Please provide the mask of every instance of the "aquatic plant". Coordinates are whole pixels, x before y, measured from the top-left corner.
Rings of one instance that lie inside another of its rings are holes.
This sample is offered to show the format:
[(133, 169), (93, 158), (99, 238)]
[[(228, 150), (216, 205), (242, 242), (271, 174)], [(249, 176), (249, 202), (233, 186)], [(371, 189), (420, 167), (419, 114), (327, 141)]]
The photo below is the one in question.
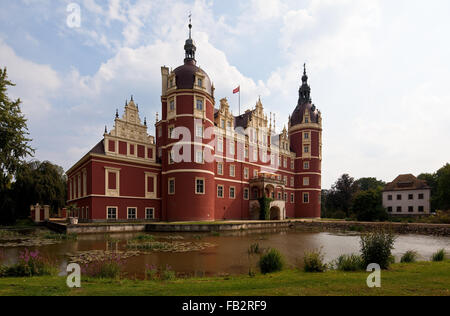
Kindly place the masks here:
[(304, 263), (303, 268), (305, 272), (325, 272), (327, 269), (327, 265), (323, 262), (324, 260), (324, 256), (321, 251), (320, 249), (318, 250), (313, 250), (305, 253), (304, 256)]
[(161, 280), (166, 281), (171, 281), (176, 279), (176, 275), (175, 271), (173, 271), (171, 266), (167, 265), (166, 265), (165, 269), (161, 272)]
[(78, 238), (77, 234), (73, 233), (69, 234), (59, 234), (51, 232), (48, 232), (41, 235), (43, 239), (56, 240), (56, 241), (73, 240), (77, 240)]
[(250, 246), (248, 250), (248, 254), (250, 255), (253, 254), (261, 254), (263, 250), (260, 246), (259, 243), (255, 243), (251, 245)]
[(82, 268), (82, 274), (86, 276), (94, 278), (107, 279), (116, 279), (120, 278), (121, 272), (124, 262), (119, 254), (114, 254), (110, 259), (103, 261), (96, 261), (91, 263), (85, 264)]
[(146, 264), (145, 271), (145, 276), (147, 280), (157, 280), (158, 276), (158, 268), (155, 266), (154, 265), (150, 265)]
[(153, 241), (155, 240), (154, 236), (145, 234), (140, 234), (136, 236), (131, 239), (133, 241)]
[(444, 260), (446, 256), (445, 255), (445, 249), (441, 249), (439, 250), (435, 253), (432, 255), (431, 260), (435, 262), (445, 261)]
[(57, 270), (56, 265), (48, 259), (41, 256), (38, 250), (34, 251), (30, 251), (26, 249), (20, 253), (18, 263), (12, 266), (2, 268), (1, 276), (8, 277), (28, 277), (37, 276), (52, 275), (56, 274)]
[(274, 249), (270, 249), (266, 254), (262, 255), (259, 262), (259, 266), (261, 271), (261, 273), (266, 274), (280, 271), (283, 269), (284, 265), (284, 259), (282, 255), (278, 250)]
[(412, 250), (408, 250), (401, 258), (400, 262), (403, 263), (413, 263), (417, 261), (418, 254), (416, 251)]

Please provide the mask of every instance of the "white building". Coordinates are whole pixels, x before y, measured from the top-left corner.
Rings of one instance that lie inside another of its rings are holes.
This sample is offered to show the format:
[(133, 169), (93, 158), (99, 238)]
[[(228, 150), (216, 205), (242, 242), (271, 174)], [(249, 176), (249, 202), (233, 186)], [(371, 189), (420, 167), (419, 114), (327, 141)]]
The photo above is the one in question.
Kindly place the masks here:
[(406, 216), (411, 215), (430, 215), (430, 201), (431, 189), (425, 181), (417, 179), (413, 174), (399, 175), (393, 182), (387, 184), (383, 192), (383, 206), (390, 215)]

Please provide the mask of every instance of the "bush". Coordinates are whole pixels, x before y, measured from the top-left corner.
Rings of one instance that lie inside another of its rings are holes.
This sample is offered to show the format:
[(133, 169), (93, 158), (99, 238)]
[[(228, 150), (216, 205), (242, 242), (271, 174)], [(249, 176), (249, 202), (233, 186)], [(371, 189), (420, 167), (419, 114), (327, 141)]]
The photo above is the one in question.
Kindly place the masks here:
[(334, 264), (336, 270), (343, 271), (359, 271), (364, 270), (364, 262), (361, 256), (353, 254), (351, 255), (342, 255), (336, 259), (335, 263)]
[(254, 243), (256, 244), (253, 244), (249, 247), (248, 252), (249, 255), (256, 254), (261, 254), (263, 249), (260, 247), (259, 243)]
[(417, 261), (418, 253), (416, 251), (410, 250), (409, 249), (401, 258), (401, 263), (413, 263)]
[(153, 265), (148, 265), (147, 263), (145, 271), (145, 276), (147, 280), (156, 280), (158, 275), (158, 271), (157, 267)]
[(12, 266), (8, 267), (4, 267), (0, 268), (0, 276), (7, 277), (30, 277), (37, 276), (54, 275), (58, 272), (56, 266), (47, 259), (41, 256), (38, 250), (31, 252), (26, 248), (25, 251), (20, 253), (19, 259), (18, 263)]
[(362, 258), (365, 266), (374, 263), (379, 264), (382, 269), (387, 269), (391, 262), (391, 252), (394, 247), (395, 239), (396, 239), (393, 234), (380, 231), (381, 232), (374, 232), (362, 235), (360, 241)]
[(327, 268), (327, 265), (323, 263), (324, 257), (320, 250), (316, 250), (309, 252), (305, 253), (304, 258), (304, 271), (307, 272), (325, 272)]
[(445, 249), (441, 249), (439, 250), (431, 256), (432, 261), (437, 262), (444, 261), (445, 257)]
[(270, 249), (266, 254), (262, 255), (259, 262), (259, 266), (261, 271), (261, 273), (266, 274), (280, 271), (282, 270), (284, 265), (284, 261), (283, 257), (279, 251), (275, 249)]

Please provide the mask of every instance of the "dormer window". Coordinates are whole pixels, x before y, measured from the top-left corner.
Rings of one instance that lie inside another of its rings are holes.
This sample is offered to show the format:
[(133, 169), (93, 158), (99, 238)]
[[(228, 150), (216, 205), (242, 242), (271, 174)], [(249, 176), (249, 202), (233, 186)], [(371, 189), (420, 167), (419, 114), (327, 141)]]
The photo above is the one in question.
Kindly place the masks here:
[(203, 87), (203, 82), (201, 78), (199, 78), (197, 82), (197, 84), (199, 87)]
[(305, 123), (308, 124), (309, 123), (309, 119), (307, 116), (305, 119)]

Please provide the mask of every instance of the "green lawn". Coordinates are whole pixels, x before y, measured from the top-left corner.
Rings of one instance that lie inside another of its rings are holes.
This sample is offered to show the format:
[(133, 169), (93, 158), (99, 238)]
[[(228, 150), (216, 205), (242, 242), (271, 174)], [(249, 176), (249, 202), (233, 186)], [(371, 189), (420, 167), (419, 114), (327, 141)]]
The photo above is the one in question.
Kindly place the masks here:
[(363, 272), (349, 273), (332, 271), (321, 274), (309, 274), (295, 270), (286, 270), (282, 272), (265, 276), (261, 275), (251, 278), (247, 276), (195, 279), (186, 279), (169, 282), (153, 281), (111, 280), (88, 280), (82, 281), (82, 289), (67, 289), (64, 277), (9, 278), (0, 279), (0, 296), (13, 295), (67, 295), (71, 296), (84, 295), (92, 296), (101, 295), (113, 296), (118, 295), (129, 295), (138, 296), (142, 295), (205, 296), (266, 296), (287, 295), (291, 296), (306, 295), (387, 295), (431, 295), (450, 296), (450, 260), (438, 263), (424, 262), (409, 264), (396, 264), (388, 271), (382, 271), (382, 287), (378, 289), (369, 289), (366, 285), (366, 279), (369, 273)]

